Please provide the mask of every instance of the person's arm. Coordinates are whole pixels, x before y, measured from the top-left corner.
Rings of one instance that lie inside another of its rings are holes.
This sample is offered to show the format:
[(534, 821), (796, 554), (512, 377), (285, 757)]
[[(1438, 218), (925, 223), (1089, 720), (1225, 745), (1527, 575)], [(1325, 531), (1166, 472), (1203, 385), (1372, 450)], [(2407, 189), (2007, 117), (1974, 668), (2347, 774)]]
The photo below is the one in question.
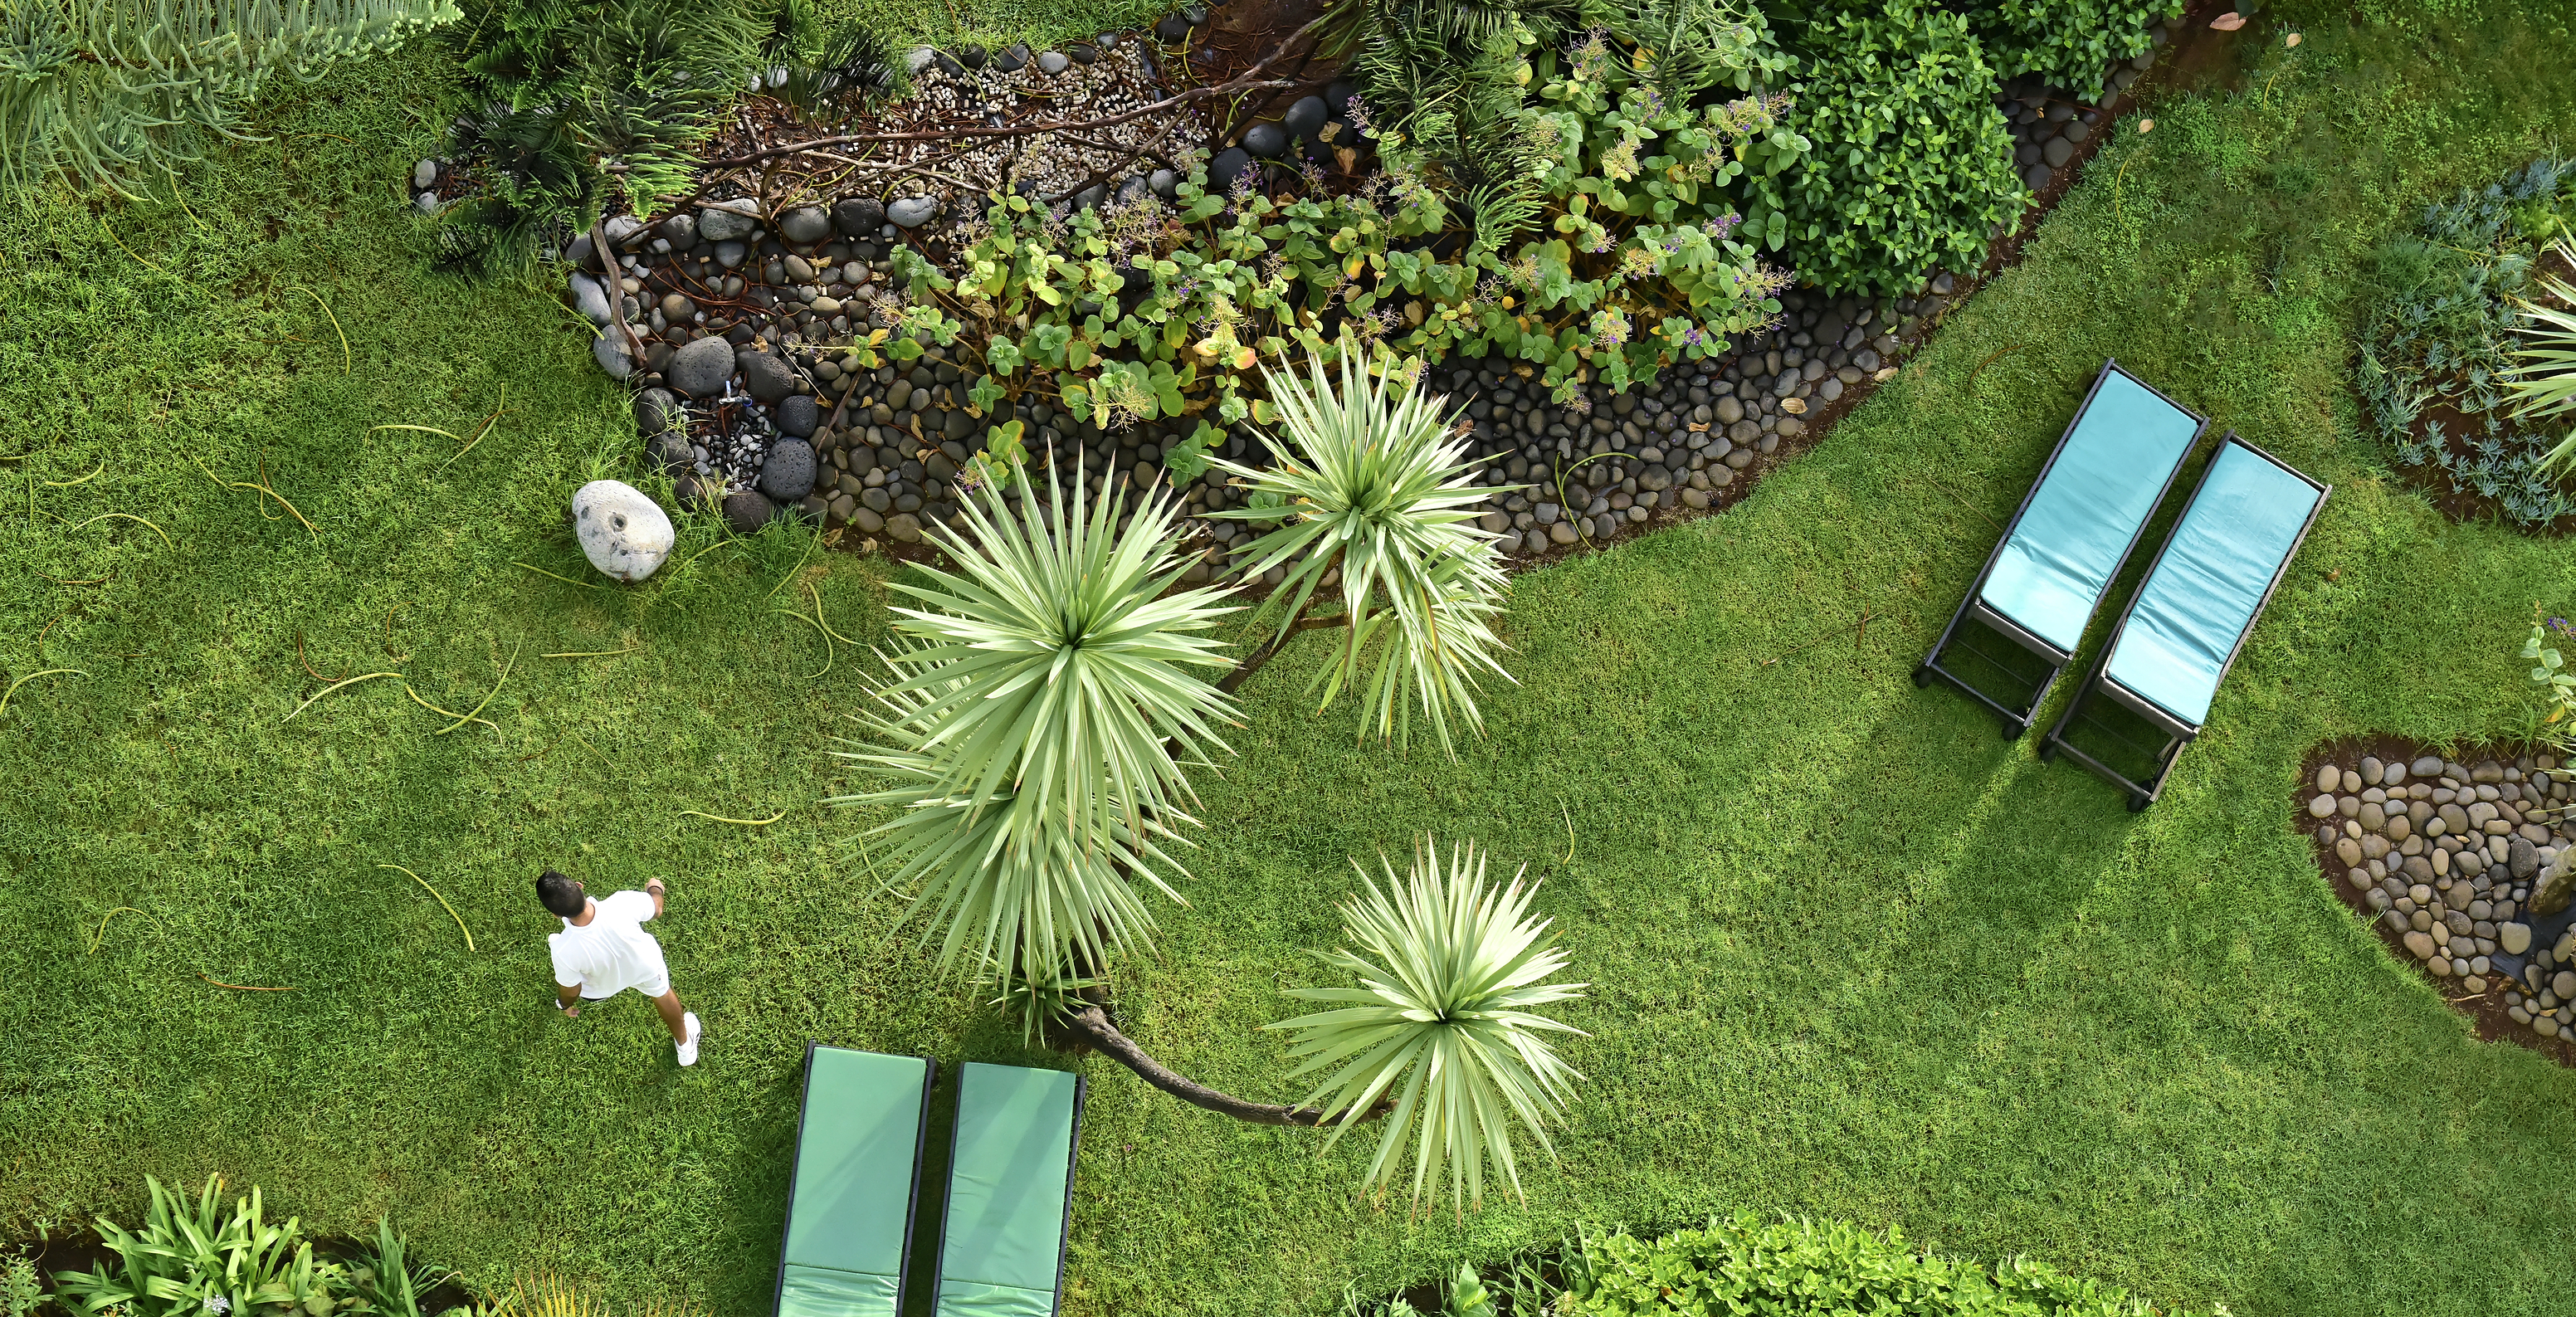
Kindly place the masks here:
[(663, 880), (657, 877), (649, 880), (645, 889), (653, 899), (653, 917), (657, 918), (664, 912), (666, 889)]
[(567, 1017), (577, 1017), (580, 1012), (580, 990), (578, 985), (566, 986), (558, 984), (556, 991), (558, 1008)]

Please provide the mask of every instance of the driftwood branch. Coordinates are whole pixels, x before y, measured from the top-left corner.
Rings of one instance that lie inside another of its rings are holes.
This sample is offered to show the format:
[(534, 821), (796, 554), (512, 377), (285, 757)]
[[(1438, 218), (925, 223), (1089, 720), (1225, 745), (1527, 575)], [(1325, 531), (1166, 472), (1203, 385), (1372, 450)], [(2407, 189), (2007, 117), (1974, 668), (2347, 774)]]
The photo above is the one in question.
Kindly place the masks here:
[[(1102, 1006), (1088, 1005), (1066, 1018), (1066, 1026), (1092, 1045), (1135, 1072), (1151, 1086), (1193, 1105), (1252, 1123), (1279, 1126), (1310, 1127), (1346, 1123), (1342, 1118), (1330, 1117), (1317, 1110), (1251, 1102), (1206, 1087), (1175, 1073), (1151, 1057), (1111, 1022)], [(1346, 1118), (1349, 1124), (1381, 1118), (1391, 1110), (1391, 1103), (1383, 1099), (1369, 1109)]]
[(604, 233), (604, 217), (595, 217), (588, 232), (605, 279), (604, 292), (608, 302), (612, 325), (619, 335), (629, 355), (631, 372), (639, 374), (645, 369), (643, 344), (640, 336), (629, 325), (623, 311), (625, 297), (623, 269), (614, 248), (609, 245)]

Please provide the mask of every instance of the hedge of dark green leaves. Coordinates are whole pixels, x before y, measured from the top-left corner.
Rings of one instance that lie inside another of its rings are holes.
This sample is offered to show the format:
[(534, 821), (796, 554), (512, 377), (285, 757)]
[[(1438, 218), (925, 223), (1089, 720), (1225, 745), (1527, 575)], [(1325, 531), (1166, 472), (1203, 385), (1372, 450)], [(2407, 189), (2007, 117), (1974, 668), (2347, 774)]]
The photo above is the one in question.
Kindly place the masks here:
[(1999, 77), (2008, 79), (2032, 73), (2093, 103), (2104, 94), (2106, 75), (2116, 62), (2131, 59), (2152, 49), (2151, 24), (2181, 14), (2182, 0), (1987, 0), (1966, 6), (1967, 15)]
[(2017, 216), (2026, 199), (2004, 117), (1993, 101), (1997, 81), (1964, 17), (1910, 0), (1897, 0), (1875, 11), (1844, 10), (1819, 16), (1808, 30), (1787, 123), (1810, 143), (1809, 153), (1778, 175), (1757, 181), (1761, 208), (1786, 213), (1786, 254), (1802, 278), (1826, 289), (1904, 293), (1930, 268), (1970, 268), (1982, 257), (1991, 230)]

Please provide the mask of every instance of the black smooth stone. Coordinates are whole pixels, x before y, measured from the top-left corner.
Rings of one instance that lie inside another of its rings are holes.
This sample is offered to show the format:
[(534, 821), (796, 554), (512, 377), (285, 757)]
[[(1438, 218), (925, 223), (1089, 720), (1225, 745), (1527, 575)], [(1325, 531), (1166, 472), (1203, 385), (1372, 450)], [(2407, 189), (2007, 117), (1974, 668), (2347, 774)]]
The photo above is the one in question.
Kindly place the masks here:
[(1347, 81), (1336, 80), (1328, 84), (1323, 93), (1323, 98), (1328, 109), (1336, 116), (1345, 113), (1349, 101), (1356, 93), (1356, 88)]
[(787, 398), (778, 404), (773, 413), (773, 422), (782, 433), (801, 439), (811, 438), (821, 421), (819, 407), (813, 398), (799, 394)]
[(1094, 64), (1098, 58), (1098, 51), (1089, 44), (1076, 43), (1068, 47), (1065, 52), (1073, 62), (1085, 65)]
[(773, 501), (756, 490), (744, 490), (729, 494), (723, 499), (722, 510), (725, 520), (737, 534), (750, 534), (756, 532), (776, 515), (777, 507)]
[(1288, 135), (1277, 123), (1264, 122), (1252, 125), (1240, 138), (1243, 148), (1256, 156), (1266, 159), (1274, 159), (1284, 154), (1288, 145)]
[(995, 56), (993, 60), (996, 70), (1005, 73), (1017, 72), (1029, 63), (1030, 55), (1024, 44), (1016, 44)]
[(1283, 117), (1281, 126), (1291, 135), (1297, 137), (1312, 137), (1329, 116), (1325, 98), (1311, 95), (1297, 101)]
[(833, 207), (833, 223), (843, 235), (854, 239), (872, 236), (881, 229), (885, 221), (884, 207), (879, 201), (866, 198), (854, 198), (841, 201)]
[(981, 69), (988, 59), (988, 53), (985, 48), (979, 45), (968, 45), (958, 52), (957, 59), (966, 69)]
[(1153, 28), (1156, 38), (1167, 44), (1175, 45), (1186, 39), (1191, 27), (1179, 13), (1164, 16)]
[(1209, 177), (1213, 186), (1219, 189), (1231, 188), (1238, 177), (1245, 173), (1251, 166), (1251, 156), (1240, 147), (1226, 149), (1215, 156), (1211, 163)]

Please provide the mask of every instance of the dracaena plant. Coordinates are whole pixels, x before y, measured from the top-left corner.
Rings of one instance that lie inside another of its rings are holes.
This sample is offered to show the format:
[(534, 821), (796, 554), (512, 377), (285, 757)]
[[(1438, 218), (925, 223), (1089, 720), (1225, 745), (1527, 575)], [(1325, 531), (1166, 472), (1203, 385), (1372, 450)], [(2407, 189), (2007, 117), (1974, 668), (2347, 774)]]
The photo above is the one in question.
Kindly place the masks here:
[[(2538, 280), (2544, 300), (2524, 298), (2517, 303), (2522, 315), (2521, 345), (2505, 381), (2518, 417), (2547, 418), (2576, 414), (2576, 284), (2552, 276)], [(2543, 461), (2543, 470), (2558, 470), (2576, 456), (2576, 432), (2572, 432)], [(2576, 246), (2563, 236), (2550, 249), (2564, 264), (2576, 269)]]
[(1336, 570), (1342, 614), (1320, 620), (1345, 627), (1338, 654), (1313, 680), (1326, 707), (1347, 687), (1361, 697), (1361, 735), (1408, 742), (1415, 716), (1422, 717), (1444, 750), (1452, 749), (1452, 723), (1482, 731), (1475, 697), (1481, 676), (1509, 679), (1497, 659), (1503, 647), (1492, 627), (1507, 588), (1490, 533), (1475, 525), (1486, 494), (1464, 440), (1451, 432), (1443, 415), (1446, 398), (1426, 396), (1399, 372), (1367, 375), (1344, 352), (1338, 390), (1319, 359), (1310, 359), (1307, 380), (1291, 372), (1266, 372), (1286, 443), (1276, 466), (1261, 471), (1223, 459), (1212, 461), (1248, 490), (1247, 505), (1210, 514), (1245, 521), (1281, 521), (1245, 550), (1243, 575), (1250, 578), (1284, 566), (1281, 616), (1272, 648), (1300, 627), (1309, 606)]
[(1182, 872), (1166, 850), (1194, 798), (1183, 767), (1225, 749), (1216, 727), (1234, 717), (1229, 699), (1195, 672), (1229, 666), (1209, 631), (1230, 609), (1214, 589), (1171, 590), (1185, 569), (1170, 500), (1149, 495), (1125, 523), (1117, 481), (1090, 508), (1050, 481), (1013, 508), (993, 482), (966, 499), (963, 531), (934, 527), (930, 536), (951, 562), (894, 587), (919, 605), (894, 609), (902, 643), (884, 655), (895, 674), (864, 721), (882, 745), (836, 753), (892, 775), (896, 784), (834, 803), (901, 808), (900, 816), (875, 831), (891, 843), (899, 882), (918, 886), (911, 913), (928, 916), (944, 968), (989, 978), (1009, 994), (1040, 1004), (1069, 971), (1101, 967), (1110, 951), (1146, 943), (1153, 923), (1138, 884), (1178, 899), (1167, 879)]
[(337, 1262), (317, 1261), (295, 1218), (280, 1224), (266, 1221), (259, 1188), (225, 1208), (219, 1178), (210, 1177), (194, 1203), (147, 1176), (151, 1205), (141, 1228), (130, 1232), (103, 1217), (98, 1223), (100, 1237), (110, 1255), (92, 1271), (57, 1273), (58, 1293), (65, 1305), (85, 1314), (123, 1313), (135, 1317), (201, 1317), (205, 1314), (290, 1314), (294, 1317), (327, 1317), (348, 1290), (345, 1271)]
[(1302, 1105), (1323, 1113), (1337, 1141), (1358, 1116), (1394, 1099), (1365, 1181), (1380, 1193), (1395, 1178), (1407, 1144), (1411, 1149), (1410, 1198), (1417, 1209), (1446, 1190), (1454, 1208), (1481, 1200), (1488, 1165), (1523, 1198), (1511, 1128), (1520, 1125), (1553, 1157), (1545, 1126), (1562, 1112), (1580, 1075), (1560, 1058), (1546, 1035), (1582, 1032), (1535, 1009), (1580, 997), (1583, 984), (1552, 983), (1568, 960), (1527, 907), (1537, 888), (1515, 878), (1499, 890), (1485, 882), (1485, 859), (1471, 843), (1454, 846), (1445, 859), (1426, 837), (1404, 879), (1381, 857), (1387, 882), (1383, 889), (1362, 870), (1366, 890), (1344, 906), (1348, 946), (1320, 958), (1358, 978), (1358, 986), (1291, 989), (1289, 995), (1332, 1007), (1270, 1026), (1298, 1035), (1292, 1051), (1302, 1061), (1291, 1076), (1325, 1075)]

